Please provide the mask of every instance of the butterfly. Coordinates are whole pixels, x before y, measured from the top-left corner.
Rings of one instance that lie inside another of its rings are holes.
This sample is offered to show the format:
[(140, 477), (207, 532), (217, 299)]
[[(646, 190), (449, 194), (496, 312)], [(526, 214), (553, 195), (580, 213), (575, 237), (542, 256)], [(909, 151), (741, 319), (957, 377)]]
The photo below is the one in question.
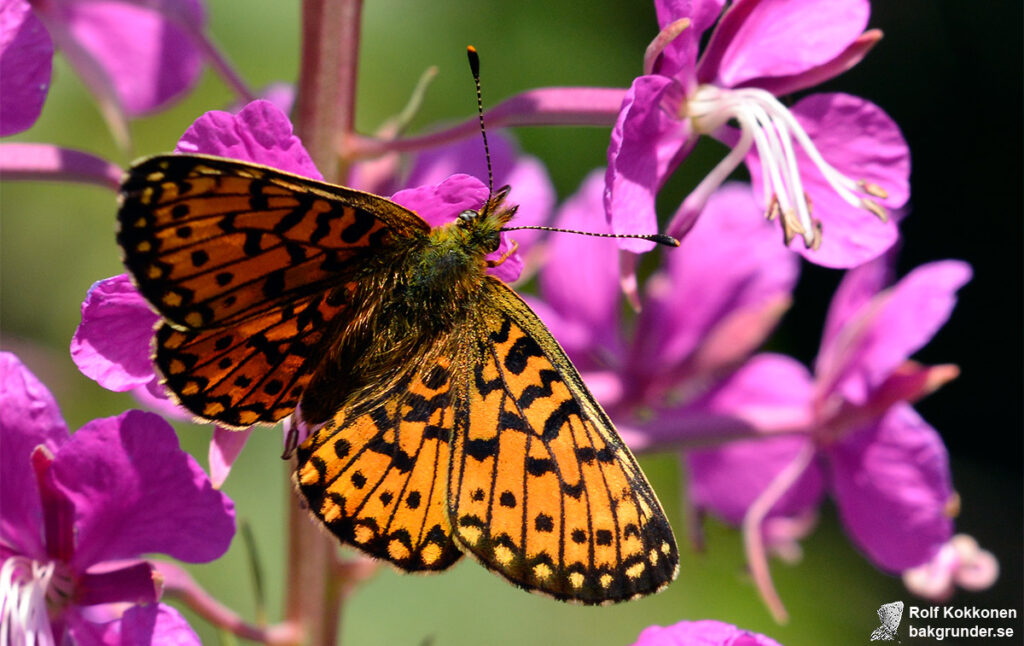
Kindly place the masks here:
[(871, 641), (887, 640), (889, 641), (893, 640), (900, 641), (897, 634), (898, 629), (901, 621), (904, 608), (904, 604), (901, 600), (881, 605), (877, 612), (881, 625), (873, 630), (870, 636)]
[(466, 553), (521, 588), (587, 604), (617, 602), (656, 592), (676, 577), (679, 557), (670, 525), (648, 481), (561, 347), (526, 303), (509, 286), (487, 274), (487, 255), (498, 249), (501, 228), (516, 212), (504, 202), (508, 188), (495, 192), (479, 211), (465, 211), (452, 223), (433, 229), (413, 212), (385, 198), (240, 161), (200, 155), (164, 155), (143, 160), (129, 169), (120, 191), (118, 242), (138, 289), (162, 317), (155, 334), (155, 362), (179, 403), (202, 419), (234, 427), (274, 423), (292, 414), (312, 431), (298, 449), (295, 482), (313, 514), (343, 542), (408, 571), (443, 571)]

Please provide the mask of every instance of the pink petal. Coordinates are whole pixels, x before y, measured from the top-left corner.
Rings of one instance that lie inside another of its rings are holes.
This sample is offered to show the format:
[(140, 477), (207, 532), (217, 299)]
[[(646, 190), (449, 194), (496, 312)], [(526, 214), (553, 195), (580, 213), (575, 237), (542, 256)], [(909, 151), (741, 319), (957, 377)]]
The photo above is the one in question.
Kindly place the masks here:
[(695, 67), (700, 39), (703, 32), (714, 23), (721, 11), (725, 0), (654, 0), (659, 26), (662, 30), (679, 19), (689, 19), (692, 23), (663, 49), (652, 72), (668, 77), (674, 77), (688, 90), (692, 89), (695, 82)]
[(110, 561), (80, 574), (76, 580), (75, 599), (77, 604), (85, 606), (119, 602), (142, 603), (151, 603), (157, 601), (161, 592), (161, 585), (158, 581), (159, 574), (153, 565), (145, 561), (130, 562), (122, 561)]
[[(711, 80), (718, 86), (733, 87), (747, 80), (760, 77), (793, 75), (823, 64), (837, 57), (864, 31), (870, 12), (868, 0), (832, 0), (825, 2), (814, 0), (747, 0), (741, 4), (754, 5), (730, 38), (712, 38), (705, 55), (721, 60), (715, 69), (701, 69), (701, 78)], [(728, 13), (721, 26), (726, 26)], [(738, 2), (730, 11), (737, 11)], [(725, 51), (717, 53), (719, 47)]]
[(206, 475), (193, 458), (180, 449), (173, 429), (157, 415), (136, 411), (129, 411), (117, 417), (94, 420), (75, 433), (57, 454), (51, 470), (57, 487), (74, 505), (76, 512), (77, 545), (72, 565), (81, 570), (101, 561), (130, 558), (150, 552), (160, 552), (188, 562), (204, 562), (215, 559), (225, 552), (234, 533), (234, 509), (231, 500), (214, 489)]
[(683, 621), (668, 627), (650, 626), (642, 631), (632, 646), (781, 646), (776, 641), (763, 635), (746, 631), (729, 624), (713, 620), (703, 620), (699, 621)]
[[(730, 442), (719, 448), (686, 453), (691, 472), (691, 496), (696, 506), (709, 509), (728, 522), (739, 525), (749, 506), (810, 440), (806, 435), (788, 435)], [(762, 354), (754, 357), (692, 409), (738, 418), (756, 429), (771, 430), (800, 428), (809, 423), (811, 416), (810, 404), (811, 382), (806, 368), (791, 358), (780, 355)], [(823, 494), (824, 484), (822, 471), (813, 464), (772, 509), (771, 516), (797, 516), (817, 505)]]
[(126, 611), (121, 621), (121, 639), (120, 646), (198, 646), (202, 643), (182, 615), (174, 608), (165, 604), (156, 604), (145, 606), (137, 606)]
[[(433, 228), (439, 227), (455, 220), (463, 210), (479, 210), (488, 198), (488, 188), (476, 178), (468, 175), (457, 174), (449, 177), (437, 185), (427, 185), (400, 191), (392, 195), (392, 200), (415, 212)], [(519, 252), (511, 254), (500, 266), (489, 269), (488, 273), (506, 282), (512, 282), (519, 277), (523, 264)], [(496, 260), (507, 254), (512, 247), (508, 234), (501, 234), (501, 241), (498, 250), (488, 255), (487, 259)]]
[(42, 506), (30, 457), (36, 447), (42, 445), (52, 454), (67, 441), (69, 433), (54, 398), (45, 386), (12, 353), (0, 352), (0, 477), (0, 544), (30, 556), (44, 558), (46, 553), (43, 541)]
[[(540, 291), (549, 305), (563, 318), (579, 329), (584, 338), (573, 339), (571, 344), (577, 354), (592, 350), (608, 352), (620, 346), (618, 329), (621, 300), (618, 278), (617, 246), (610, 240), (579, 235), (553, 233), (548, 239), (545, 253), (547, 260), (539, 276)], [(604, 174), (599, 168), (588, 175), (575, 194), (562, 205), (555, 222), (556, 227), (603, 233), (608, 232), (608, 225), (601, 216), (603, 208)]]
[(160, 318), (137, 291), (127, 274), (122, 274), (94, 283), (81, 307), (82, 319), (73, 336), (71, 343), (71, 357), (81, 372), (105, 388), (118, 392), (128, 391), (153, 381), (156, 377), (151, 357), (154, 328)]
[[(500, 132), (490, 132), (488, 136), (491, 155), (495, 189), (507, 185), (512, 188), (506, 201), (519, 207), (511, 226), (547, 224), (556, 200), (555, 191), (544, 165), (538, 158), (520, 153), (515, 147), (509, 137)], [(431, 149), (417, 156), (415, 164), (405, 183), (410, 187), (439, 183), (452, 174), (459, 173), (467, 174), (487, 182), (487, 169), (482, 142), (478, 139), (467, 139), (454, 144)], [(528, 248), (540, 235), (538, 231), (524, 230), (515, 233), (514, 237), (522, 248)]]
[(195, 419), (195, 415), (176, 403), (175, 399), (168, 389), (161, 382), (161, 377), (156, 378), (142, 386), (132, 389), (131, 394), (143, 407), (164, 417), (182, 421), (191, 421)]
[(0, 136), (7, 136), (27, 129), (33, 125), (38, 118), (49, 89), (54, 48), (49, 34), (41, 22), (33, 13), (29, 3), (22, 0), (5, 0), (0, 7)]
[(855, 66), (865, 57), (882, 38), (882, 32), (877, 29), (869, 29), (859, 36), (842, 52), (834, 58), (823, 64), (790, 76), (775, 76), (752, 79), (743, 85), (750, 87), (757, 87), (765, 90), (776, 96), (783, 96), (814, 87), (834, 78)]
[[(695, 507), (709, 510), (724, 521), (739, 527), (751, 505), (810, 440), (806, 437), (786, 436), (752, 440), (735, 441), (717, 449), (688, 452), (687, 458), (691, 476), (691, 496)], [(824, 490), (824, 475), (818, 467), (812, 465), (772, 508), (769, 517), (795, 517), (813, 509), (820, 503)]]
[(777, 228), (762, 217), (749, 186), (733, 183), (725, 186), (712, 195), (701, 216), (678, 248), (665, 250), (666, 270), (649, 280), (644, 309), (638, 322), (637, 344), (634, 354), (640, 364), (670, 366), (680, 363), (693, 353), (713, 329), (736, 312), (758, 307), (791, 293), (799, 273), (799, 260), (779, 244)]
[(694, 407), (720, 414), (730, 415), (746, 421), (755, 428), (772, 431), (806, 428), (812, 421), (811, 400), (813, 384), (808, 370), (800, 363), (788, 356), (770, 353), (762, 353), (750, 358), (746, 363), (714, 389)]
[(210, 478), (214, 488), (220, 489), (227, 477), (234, 462), (244, 447), (252, 431), (252, 427), (241, 431), (231, 430), (216, 426), (214, 430), (213, 438), (210, 444), (208, 458), (210, 466)]
[(842, 520), (853, 541), (882, 569), (896, 573), (929, 561), (952, 535), (952, 521), (945, 511), (953, 493), (946, 450), (939, 435), (908, 405), (897, 405), (877, 425), (852, 434), (828, 452), (833, 473), (832, 488)]
[(692, 28), (696, 31), (698, 35), (715, 23), (722, 11), (726, 0), (655, 0), (654, 4), (659, 26), (663, 28), (669, 24), (681, 18), (690, 18), (693, 24)]
[[(115, 88), (119, 101), (128, 115), (137, 116), (161, 108), (187, 91), (199, 77), (202, 61), (199, 51), (183, 29), (157, 11), (131, 3), (109, 0), (95, 0), (88, 2), (57, 0), (50, 11), (54, 19), (64, 22), (77, 43), (101, 66)], [(202, 7), (198, 0), (176, 0), (165, 3), (182, 18), (200, 27), (205, 20)]]
[(855, 337), (844, 340), (827, 366), (823, 360), (822, 381), (840, 390), (845, 398), (854, 403), (864, 403), (872, 390), (879, 387), (893, 371), (911, 355), (926, 344), (947, 321), (957, 301), (956, 292), (971, 278), (971, 267), (962, 261), (939, 261), (918, 267), (886, 292), (876, 297), (873, 311), (868, 311), (851, 323), (858, 326)]
[(125, 611), (121, 618), (107, 621), (103, 623), (94, 623), (81, 612), (69, 613), (69, 631), (73, 637), (74, 643), (80, 646), (199, 646), (201, 642), (198, 637), (178, 611), (172, 607), (164, 604), (134, 605)]
[[(887, 253), (847, 271), (832, 298), (826, 318), (818, 361), (830, 355), (832, 346), (838, 334), (845, 324), (851, 321), (872, 298), (893, 282), (896, 253), (894, 249), (890, 249)], [(822, 371), (820, 366), (817, 371)]]
[[(636, 78), (623, 101), (621, 110), (612, 132), (609, 149), (604, 204), (613, 232), (621, 234), (646, 234), (658, 232), (658, 225), (655, 208), (655, 198), (665, 179), (675, 168), (686, 151), (686, 144), (690, 133), (686, 122), (676, 117), (683, 87), (673, 80), (663, 76), (650, 75)], [(655, 243), (643, 240), (619, 239), (620, 249), (639, 253), (654, 249)]]
[[(798, 235), (789, 246), (810, 261), (823, 266), (844, 268), (857, 266), (876, 257), (894, 244), (898, 237), (896, 219), (891, 212), (906, 203), (909, 195), (910, 160), (908, 147), (897, 125), (880, 108), (864, 99), (837, 93), (812, 95), (800, 100), (791, 111), (812, 140), (824, 159), (845, 176), (855, 181), (863, 180), (877, 185), (888, 193), (888, 198), (875, 200), (891, 213), (887, 222), (883, 222), (867, 210), (847, 203), (826, 182), (822, 174), (800, 148), (796, 151), (804, 189), (813, 203), (812, 215), (823, 222), (823, 238), (819, 250), (808, 250)], [(761, 165), (755, 152), (746, 161), (757, 194), (761, 194)]]
[(257, 100), (250, 103), (235, 115), (220, 111), (210, 111), (201, 116), (187, 129), (174, 150), (178, 153), (197, 153), (215, 155), (264, 165), (318, 180), (323, 179), (299, 138), (293, 134), (293, 127), (286, 114), (271, 102), (264, 100)]
[(415, 212), (433, 228), (447, 224), (455, 220), (463, 210), (480, 210), (488, 196), (487, 187), (477, 178), (463, 174), (455, 174), (437, 184), (425, 185), (399, 191), (391, 197), (393, 201)]

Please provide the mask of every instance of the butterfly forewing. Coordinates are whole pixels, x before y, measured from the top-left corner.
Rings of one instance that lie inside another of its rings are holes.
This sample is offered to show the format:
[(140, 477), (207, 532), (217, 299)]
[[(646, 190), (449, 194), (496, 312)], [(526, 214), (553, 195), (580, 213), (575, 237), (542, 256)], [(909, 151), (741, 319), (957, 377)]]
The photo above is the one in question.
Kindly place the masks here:
[(620, 601), (657, 591), (674, 578), (679, 561), (674, 538), (659, 503), (635, 461), (557, 343), (527, 305), (499, 281), (490, 278), (484, 282), (473, 343), (456, 401), (448, 500), (450, 517), (458, 540), (483, 563), (525, 588), (584, 603)]
[(389, 200), (260, 166), (220, 158), (190, 155), (170, 155), (149, 158), (132, 167), (122, 185), (118, 240), (124, 251), (125, 263), (140, 291), (164, 317), (157, 335), (156, 361), (170, 389), (184, 406), (198, 416), (232, 426), (277, 421), (292, 412), (331, 338), (341, 327), (352, 285), (346, 282), (390, 237), (430, 230), (419, 217)]
[(118, 239), (125, 253), (125, 262), (141, 292), (173, 326), (192, 329), (214, 327), (252, 318), (292, 300), (326, 291), (336, 284), (339, 275), (359, 264), (367, 253), (380, 246), (385, 235), (401, 235), (430, 229), (420, 218), (389, 200), (255, 165), (203, 156), (169, 155), (147, 159), (133, 167), (122, 187)]
[(444, 360), (399, 381), (391, 390), (375, 396), (373, 401), (356, 403), (338, 412), (299, 448), (297, 481), (313, 512), (340, 539), (376, 557), (386, 559), (409, 571), (445, 569), (462, 555), (451, 536), (446, 503), (449, 444), (453, 422), (449, 362)]

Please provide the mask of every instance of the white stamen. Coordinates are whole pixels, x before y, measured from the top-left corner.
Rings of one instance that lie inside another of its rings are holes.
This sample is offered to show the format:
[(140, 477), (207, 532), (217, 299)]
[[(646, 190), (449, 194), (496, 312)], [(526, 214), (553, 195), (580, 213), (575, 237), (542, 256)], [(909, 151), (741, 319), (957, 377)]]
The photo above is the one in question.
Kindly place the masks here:
[(820, 243), (820, 223), (811, 216), (812, 207), (804, 189), (794, 142), (800, 147), (837, 195), (854, 207), (865, 209), (885, 221), (886, 215), (884, 209), (866, 196), (885, 197), (885, 190), (862, 180), (855, 181), (844, 175), (826, 161), (790, 111), (769, 92), (758, 88), (725, 89), (709, 85), (699, 86), (686, 104), (686, 110), (696, 132), (709, 135), (733, 119), (739, 123), (742, 138), (708, 177), (723, 178), (736, 167), (752, 146), (756, 147), (763, 170), (764, 203), (781, 212), (787, 239), (793, 234), (801, 235), (809, 249)]
[(47, 592), (55, 570), (55, 562), (40, 563), (23, 556), (12, 556), (5, 560), (0, 568), (0, 644), (15, 646), (55, 646), (47, 609)]

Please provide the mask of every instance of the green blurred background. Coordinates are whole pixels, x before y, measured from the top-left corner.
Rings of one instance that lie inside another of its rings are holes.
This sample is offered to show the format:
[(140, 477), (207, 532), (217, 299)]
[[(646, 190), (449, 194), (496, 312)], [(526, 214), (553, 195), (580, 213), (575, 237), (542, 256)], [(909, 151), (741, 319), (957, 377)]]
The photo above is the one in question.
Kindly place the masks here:
[[(906, 221), (901, 273), (923, 262), (950, 257), (967, 259), (977, 271), (950, 323), (918, 357), (928, 363), (956, 362), (965, 370), (960, 379), (917, 407), (947, 440), (963, 505), (957, 528), (975, 536), (1001, 560), (1003, 575), (992, 591), (958, 595), (954, 602), (993, 607), (1022, 607), (1021, 364), (1021, 4), (1016, 0), (966, 4), (945, 0), (876, 2), (870, 26), (883, 28), (887, 36), (863, 63), (824, 88), (868, 97), (887, 110), (905, 130), (914, 158), (912, 213)], [(784, 644), (866, 644), (879, 604), (897, 599), (916, 604), (897, 580), (870, 567), (843, 535), (829, 504), (798, 565), (773, 562), (774, 579), (793, 619), (787, 626), (776, 626), (760, 603), (746, 573), (739, 533), (709, 520), (706, 552), (696, 554), (686, 542), (679, 469), (673, 455), (641, 458), (680, 538), (682, 565), (678, 581), (656, 597), (608, 608), (577, 608), (523, 593), (467, 560), (441, 576), (403, 576), (384, 566), (345, 606), (341, 641), (348, 644), (629, 644), (646, 625), (712, 617), (767, 634)], [(474, 99), (464, 56), (465, 44), (475, 44), (483, 57), (484, 100), (490, 105), (527, 88), (558, 85), (627, 86), (640, 71), (642, 52), (657, 28), (649, 2), (590, 2), (582, 13), (578, 3), (556, 1), (408, 3), (380, 0), (365, 3), (357, 126), (366, 133), (402, 108), (417, 78), (428, 64), (441, 69), (412, 128), (473, 116)], [(16, 352), (55, 393), (71, 428), (135, 405), (129, 396), (107, 392), (78, 373), (66, 352), (85, 292), (94, 281), (122, 271), (113, 237), (114, 195), (94, 187), (5, 182), (0, 193), (0, 326), (3, 348)], [(263, 0), (244, 3), (208, 0), (212, 35), (253, 87), (298, 78), (299, 4)], [(270, 619), (280, 618), (287, 466), (280, 459), (280, 433), (269, 430), (255, 433), (225, 487), (254, 532), (266, 579)], [(49, 142), (93, 152), (123, 163), (87, 93), (58, 55), (50, 94), (38, 125), (14, 140)], [(570, 195), (588, 171), (605, 163), (607, 128), (533, 128), (516, 131), (523, 148), (546, 162), (561, 199)], [(810, 363), (838, 272), (807, 267), (791, 310), (771, 345)], [(222, 109), (234, 99), (209, 70), (195, 91), (168, 111), (132, 124), (138, 155), (170, 150), (189, 123), (208, 109)], [(256, 612), (243, 541), (236, 540), (230, 552), (216, 563), (189, 568), (207, 590), (251, 620)], [(666, 215), (724, 152), (709, 142), (672, 179), (658, 204)], [(179, 424), (181, 443), (205, 465), (209, 429)], [(219, 643), (216, 631), (188, 615), (205, 643)]]

